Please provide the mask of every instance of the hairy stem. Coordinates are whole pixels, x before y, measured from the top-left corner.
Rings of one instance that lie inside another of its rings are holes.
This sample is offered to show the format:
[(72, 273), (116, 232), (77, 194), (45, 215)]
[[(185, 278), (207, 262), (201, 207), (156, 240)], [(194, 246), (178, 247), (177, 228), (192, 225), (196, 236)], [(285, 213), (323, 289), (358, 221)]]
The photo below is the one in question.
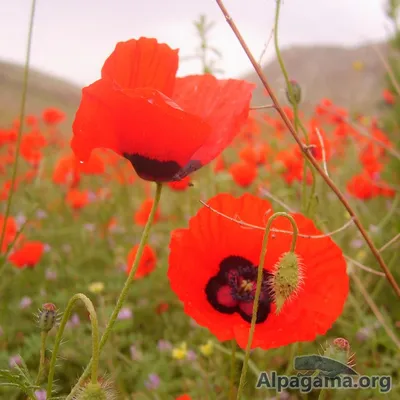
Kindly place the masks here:
[(330, 178), (312, 155), (303, 144), (299, 136), (290, 120), (284, 111), (268, 82), (261, 68), (248, 47), (236, 25), (221, 0), (215, 0), (224, 15), (226, 20), (240, 43), (247, 56), (252, 64), (255, 71), (259, 77), (264, 87), (268, 93), (277, 111), (306, 158), (309, 160), (319, 174), (344, 206), (349, 213), (371, 251), (379, 264), (385, 275), (398, 297), (400, 297), (400, 288), (394, 277), (366, 231), (360, 220), (351, 206), (334, 182)]
[(41, 340), (40, 355), (39, 368), (38, 373), (35, 384), (39, 385), (44, 371), (45, 361), (46, 343), (48, 335), (48, 331), (42, 331), (41, 334)]
[(245, 356), (242, 369), (237, 396), (237, 400), (240, 400), (241, 396), (243, 392), (247, 373), (249, 357), (255, 330), (260, 296), (261, 293), (262, 279), (264, 267), (264, 263), (267, 251), (268, 240), (272, 224), (275, 219), (279, 217), (287, 218), (290, 222), (293, 229), (293, 233), (290, 251), (294, 252), (296, 245), (298, 234), (298, 230), (297, 225), (293, 217), (285, 212), (276, 212), (268, 220), (266, 225), (262, 243), (260, 257), (257, 274), (257, 282), (255, 295), (254, 299), (252, 316), (247, 345), (245, 352)]
[(85, 294), (78, 293), (71, 298), (68, 303), (62, 319), (57, 333), (50, 363), (47, 388), (47, 398), (51, 398), (52, 392), (56, 361), (65, 327), (69, 319), (76, 302), (79, 300), (83, 302), (90, 316), (92, 332), (92, 358), (91, 373), (92, 371), (91, 379), (92, 383), (97, 383), (99, 359), (99, 336), (97, 315), (92, 302)]
[[(281, 54), (278, 39), (278, 30), (280, 11), (281, 1), (277, 0), (274, 27), (274, 42), (277, 59), (284, 77), (289, 98), (292, 105), (294, 117), (294, 128), (297, 133), (300, 126), (305, 138), (306, 145), (309, 146), (310, 142), (308, 133), (301, 121), (298, 114), (298, 105), (295, 98), (292, 85)], [(316, 175), (311, 163), (305, 156), (304, 158), (303, 174), (302, 193), (302, 209), (307, 215), (310, 210), (310, 206), (315, 193), (316, 183)], [(307, 201), (307, 166), (312, 174), (312, 185), (310, 195)]]
[[(147, 243), (150, 231), (159, 203), (161, 197), (162, 185), (161, 183), (157, 183), (155, 198), (145, 227), (141, 239), (135, 259), (129, 275), (122, 289), (105, 331), (100, 340), (100, 352), (107, 342), (119, 313), (124, 304), (135, 275), (136, 271), (139, 266), (140, 262), (145, 246)], [(91, 366), (94, 361), (93, 356), (86, 368), (76, 384), (65, 400), (71, 400), (82, 385), (89, 373)]]

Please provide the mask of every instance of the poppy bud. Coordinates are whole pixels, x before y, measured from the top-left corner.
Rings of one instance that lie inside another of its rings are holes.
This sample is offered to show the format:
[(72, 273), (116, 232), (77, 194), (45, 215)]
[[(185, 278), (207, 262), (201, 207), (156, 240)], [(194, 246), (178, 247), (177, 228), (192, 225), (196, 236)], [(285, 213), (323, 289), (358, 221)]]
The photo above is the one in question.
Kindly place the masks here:
[(285, 303), (287, 301), (294, 297), (298, 290), (302, 282), (302, 271), (300, 262), (298, 256), (293, 252), (286, 252), (281, 257), (274, 267), (273, 274), (270, 282), (276, 307), (276, 314), (279, 314)]
[(98, 383), (92, 384), (94, 383), (89, 383), (83, 388), (81, 390), (76, 396), (76, 400), (113, 400), (117, 398), (116, 395), (111, 387), (110, 382), (106, 381), (100, 384)]
[(44, 303), (41, 310), (39, 310), (39, 313), (37, 317), (37, 323), (40, 330), (44, 332), (48, 332), (53, 328), (57, 321), (58, 312), (55, 305), (51, 303)]
[(297, 105), (300, 104), (301, 100), (301, 95), (302, 93), (301, 88), (297, 81), (293, 80), (290, 80), (289, 83), (291, 85), (291, 89), (292, 93), (291, 94), (288, 88), (286, 88), (286, 95), (288, 100), (290, 104), (295, 105), (293, 104)]
[(352, 356), (350, 352), (350, 344), (346, 339), (342, 338), (336, 338), (328, 345), (324, 352), (324, 356), (331, 358), (342, 363), (342, 364), (349, 365), (352, 360)]

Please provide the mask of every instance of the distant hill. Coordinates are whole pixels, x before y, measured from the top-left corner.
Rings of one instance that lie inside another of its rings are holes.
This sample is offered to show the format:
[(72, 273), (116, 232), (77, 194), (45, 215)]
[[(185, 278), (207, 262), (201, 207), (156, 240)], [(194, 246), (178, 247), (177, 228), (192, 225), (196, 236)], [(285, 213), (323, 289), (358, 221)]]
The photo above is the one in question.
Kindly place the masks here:
[[(40, 114), (43, 109), (47, 107), (57, 107), (64, 111), (68, 117), (64, 124), (64, 130), (70, 129), (73, 117), (76, 110), (79, 105), (81, 93), (81, 88), (64, 80), (53, 77), (35, 70), (31, 69), (29, 73), (28, 90), (26, 109), (26, 114)], [(24, 71), (23, 66), (0, 61), (0, 124), (8, 123), (18, 117), (21, 97)]]
[[(326, 46), (295, 46), (283, 50), (282, 55), (290, 77), (298, 81), (303, 89), (304, 99), (300, 108), (306, 112), (310, 111), (318, 101), (325, 97), (332, 99), (335, 103), (355, 111), (370, 113), (375, 111), (379, 102), (383, 86), (384, 68), (378, 56), (371, 45), (350, 48)], [(69, 131), (76, 110), (80, 102), (81, 90), (78, 86), (68, 82), (31, 69), (29, 76), (29, 84), (27, 102), (27, 114), (31, 113), (38, 114), (45, 108), (51, 106), (58, 107), (68, 114), (68, 118), (64, 125), (64, 130)], [(23, 67), (18, 65), (0, 61), (0, 124), (8, 123), (18, 116), (21, 96), (23, 75)], [(264, 70), (269, 81), (278, 94), (281, 101), (286, 102), (284, 91), (285, 86), (283, 77), (277, 61), (273, 60), (265, 66)], [(268, 103), (268, 99), (265, 95), (257, 76), (252, 72), (243, 78), (257, 83), (258, 86), (254, 94), (253, 105), (260, 105)], [(381, 42), (376, 45), (386, 57), (389, 48)], [(363, 68), (357, 71), (354, 67), (354, 62)]]
[[(282, 50), (282, 56), (290, 78), (296, 80), (302, 88), (304, 94), (301, 108), (306, 112), (312, 110), (316, 103), (323, 98), (329, 98), (339, 105), (354, 111), (361, 111), (367, 113), (374, 112), (379, 102), (384, 84), (384, 77), (385, 71), (382, 63), (373, 47), (375, 45), (386, 58), (388, 51), (388, 47), (384, 42), (356, 47), (310, 46), (296, 46)], [(277, 60), (273, 60), (263, 68), (267, 78), (281, 100), (286, 102), (285, 89), (285, 82)], [(256, 83), (258, 87), (254, 94), (253, 103), (259, 105), (268, 103), (268, 99), (265, 95), (258, 78), (252, 71), (244, 78)]]

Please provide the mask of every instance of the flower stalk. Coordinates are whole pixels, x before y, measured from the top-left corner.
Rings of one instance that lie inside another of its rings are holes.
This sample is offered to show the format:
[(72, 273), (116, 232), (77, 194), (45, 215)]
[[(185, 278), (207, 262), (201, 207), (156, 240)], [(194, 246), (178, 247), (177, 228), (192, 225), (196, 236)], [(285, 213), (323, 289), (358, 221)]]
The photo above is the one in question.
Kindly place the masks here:
[(240, 400), (243, 392), (246, 378), (251, 347), (253, 340), (255, 329), (261, 290), (264, 265), (267, 249), (269, 236), (271, 232), (271, 227), (274, 220), (280, 217), (287, 218), (291, 223), (293, 230), (293, 234), (291, 243), (290, 252), (294, 252), (296, 247), (298, 232), (298, 227), (293, 217), (289, 214), (285, 212), (276, 212), (268, 220), (266, 226), (261, 248), (260, 258), (258, 267), (256, 288), (252, 316), (247, 345), (245, 352), (245, 356), (241, 373), (238, 391), (237, 394), (237, 400)]
[[(125, 282), (120, 294), (105, 331), (101, 338), (99, 346), (99, 351), (101, 351), (107, 342), (118, 316), (119, 312), (123, 306), (127, 297), (129, 290), (134, 278), (136, 271), (139, 266), (144, 249), (149, 237), (149, 235), (159, 203), (161, 197), (162, 187), (162, 183), (156, 183), (156, 192), (154, 201), (145, 227), (141, 239), (134, 262), (129, 275)], [(73, 397), (82, 385), (89, 374), (91, 367), (96, 361), (92, 355), (92, 358), (76, 384), (66, 399), (67, 400), (73, 399)]]
[(56, 361), (65, 327), (71, 315), (73, 307), (78, 300), (82, 301), (90, 315), (92, 334), (92, 352), (91, 375), (91, 381), (93, 384), (97, 384), (98, 378), (99, 352), (99, 341), (98, 318), (93, 304), (89, 298), (83, 294), (79, 293), (71, 297), (68, 303), (62, 319), (57, 333), (50, 363), (47, 387), (47, 398), (51, 399)]

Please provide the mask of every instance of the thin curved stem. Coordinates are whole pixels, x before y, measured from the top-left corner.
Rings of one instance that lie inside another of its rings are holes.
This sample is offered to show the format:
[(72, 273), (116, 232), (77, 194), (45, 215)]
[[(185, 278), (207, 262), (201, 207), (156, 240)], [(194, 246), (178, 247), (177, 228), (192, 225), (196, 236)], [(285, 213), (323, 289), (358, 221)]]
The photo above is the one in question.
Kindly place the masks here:
[[(274, 43), (277, 59), (284, 77), (289, 97), (292, 105), (294, 118), (294, 128), (297, 133), (299, 126), (304, 134), (306, 144), (308, 147), (310, 143), (307, 131), (299, 118), (298, 111), (298, 105), (295, 98), (292, 85), (289, 78), (281, 53), (278, 40), (278, 30), (280, 11), (281, 1), (277, 0), (274, 24)], [(303, 176), (302, 191), (302, 208), (305, 213), (308, 214), (316, 188), (315, 184), (316, 180), (315, 172), (309, 160), (304, 156)], [(312, 174), (312, 186), (308, 202), (307, 200), (307, 166)]]
[(267, 251), (268, 240), (272, 224), (274, 220), (280, 217), (288, 218), (293, 228), (293, 233), (290, 251), (294, 253), (298, 235), (298, 227), (293, 217), (285, 212), (276, 212), (268, 220), (265, 229), (265, 231), (262, 243), (260, 257), (257, 274), (257, 282), (255, 295), (254, 299), (252, 316), (247, 345), (246, 347), (244, 360), (237, 395), (237, 400), (240, 400), (243, 391), (246, 378), (251, 347), (254, 335), (255, 329), (262, 283), (262, 279), (264, 268), (264, 263)]
[(40, 355), (39, 368), (37, 377), (35, 383), (37, 385), (39, 385), (44, 371), (45, 361), (46, 343), (48, 335), (48, 331), (42, 331), (41, 334), (41, 340)]
[(318, 173), (344, 206), (349, 213), (364, 239), (386, 276), (386, 278), (393, 288), (397, 296), (400, 297), (400, 288), (393, 275), (375, 246), (354, 210), (336, 185), (324, 171), (317, 161), (302, 143), (301, 139), (292, 124), (290, 120), (284, 111), (268, 82), (262, 70), (247, 45), (232, 18), (223, 4), (222, 0), (215, 0), (221, 10), (227, 22), (236, 36), (247, 56), (252, 64), (255, 71), (259, 77), (264, 87), (268, 93), (277, 111), (303, 153), (310, 161)]
[(83, 294), (79, 293), (71, 297), (68, 303), (62, 319), (57, 333), (50, 363), (47, 388), (47, 398), (51, 398), (55, 370), (55, 366), (59, 349), (64, 331), (75, 304), (79, 300), (83, 302), (90, 316), (92, 332), (92, 358), (91, 373), (92, 371), (91, 379), (92, 383), (97, 383), (98, 376), (99, 354), (99, 336), (97, 315), (92, 302), (88, 297)]
[[(129, 290), (134, 278), (136, 271), (139, 266), (140, 262), (145, 246), (147, 243), (149, 235), (159, 203), (161, 197), (162, 187), (162, 183), (157, 183), (155, 198), (145, 227), (141, 239), (134, 262), (129, 275), (125, 282), (123, 289), (122, 289), (105, 331), (100, 340), (100, 351), (103, 349), (110, 335), (119, 313), (127, 297)], [(66, 399), (67, 400), (72, 399), (89, 374), (91, 366), (94, 361), (92, 358), (76, 384)]]
[(20, 107), (19, 124), (16, 144), (15, 157), (12, 173), (10, 191), (8, 196), (3, 226), (1, 227), (0, 244), (0, 248), (1, 250), (4, 240), (7, 220), (10, 214), (11, 205), (14, 192), (14, 188), (16, 180), (18, 167), (20, 148), (23, 129), (27, 94), (28, 90), (28, 84), (30, 61), (31, 49), (33, 33), (34, 21), (36, 6), (36, 0), (32, 0), (30, 19), (28, 35), (26, 55), (24, 68), (24, 72), (22, 94)]

